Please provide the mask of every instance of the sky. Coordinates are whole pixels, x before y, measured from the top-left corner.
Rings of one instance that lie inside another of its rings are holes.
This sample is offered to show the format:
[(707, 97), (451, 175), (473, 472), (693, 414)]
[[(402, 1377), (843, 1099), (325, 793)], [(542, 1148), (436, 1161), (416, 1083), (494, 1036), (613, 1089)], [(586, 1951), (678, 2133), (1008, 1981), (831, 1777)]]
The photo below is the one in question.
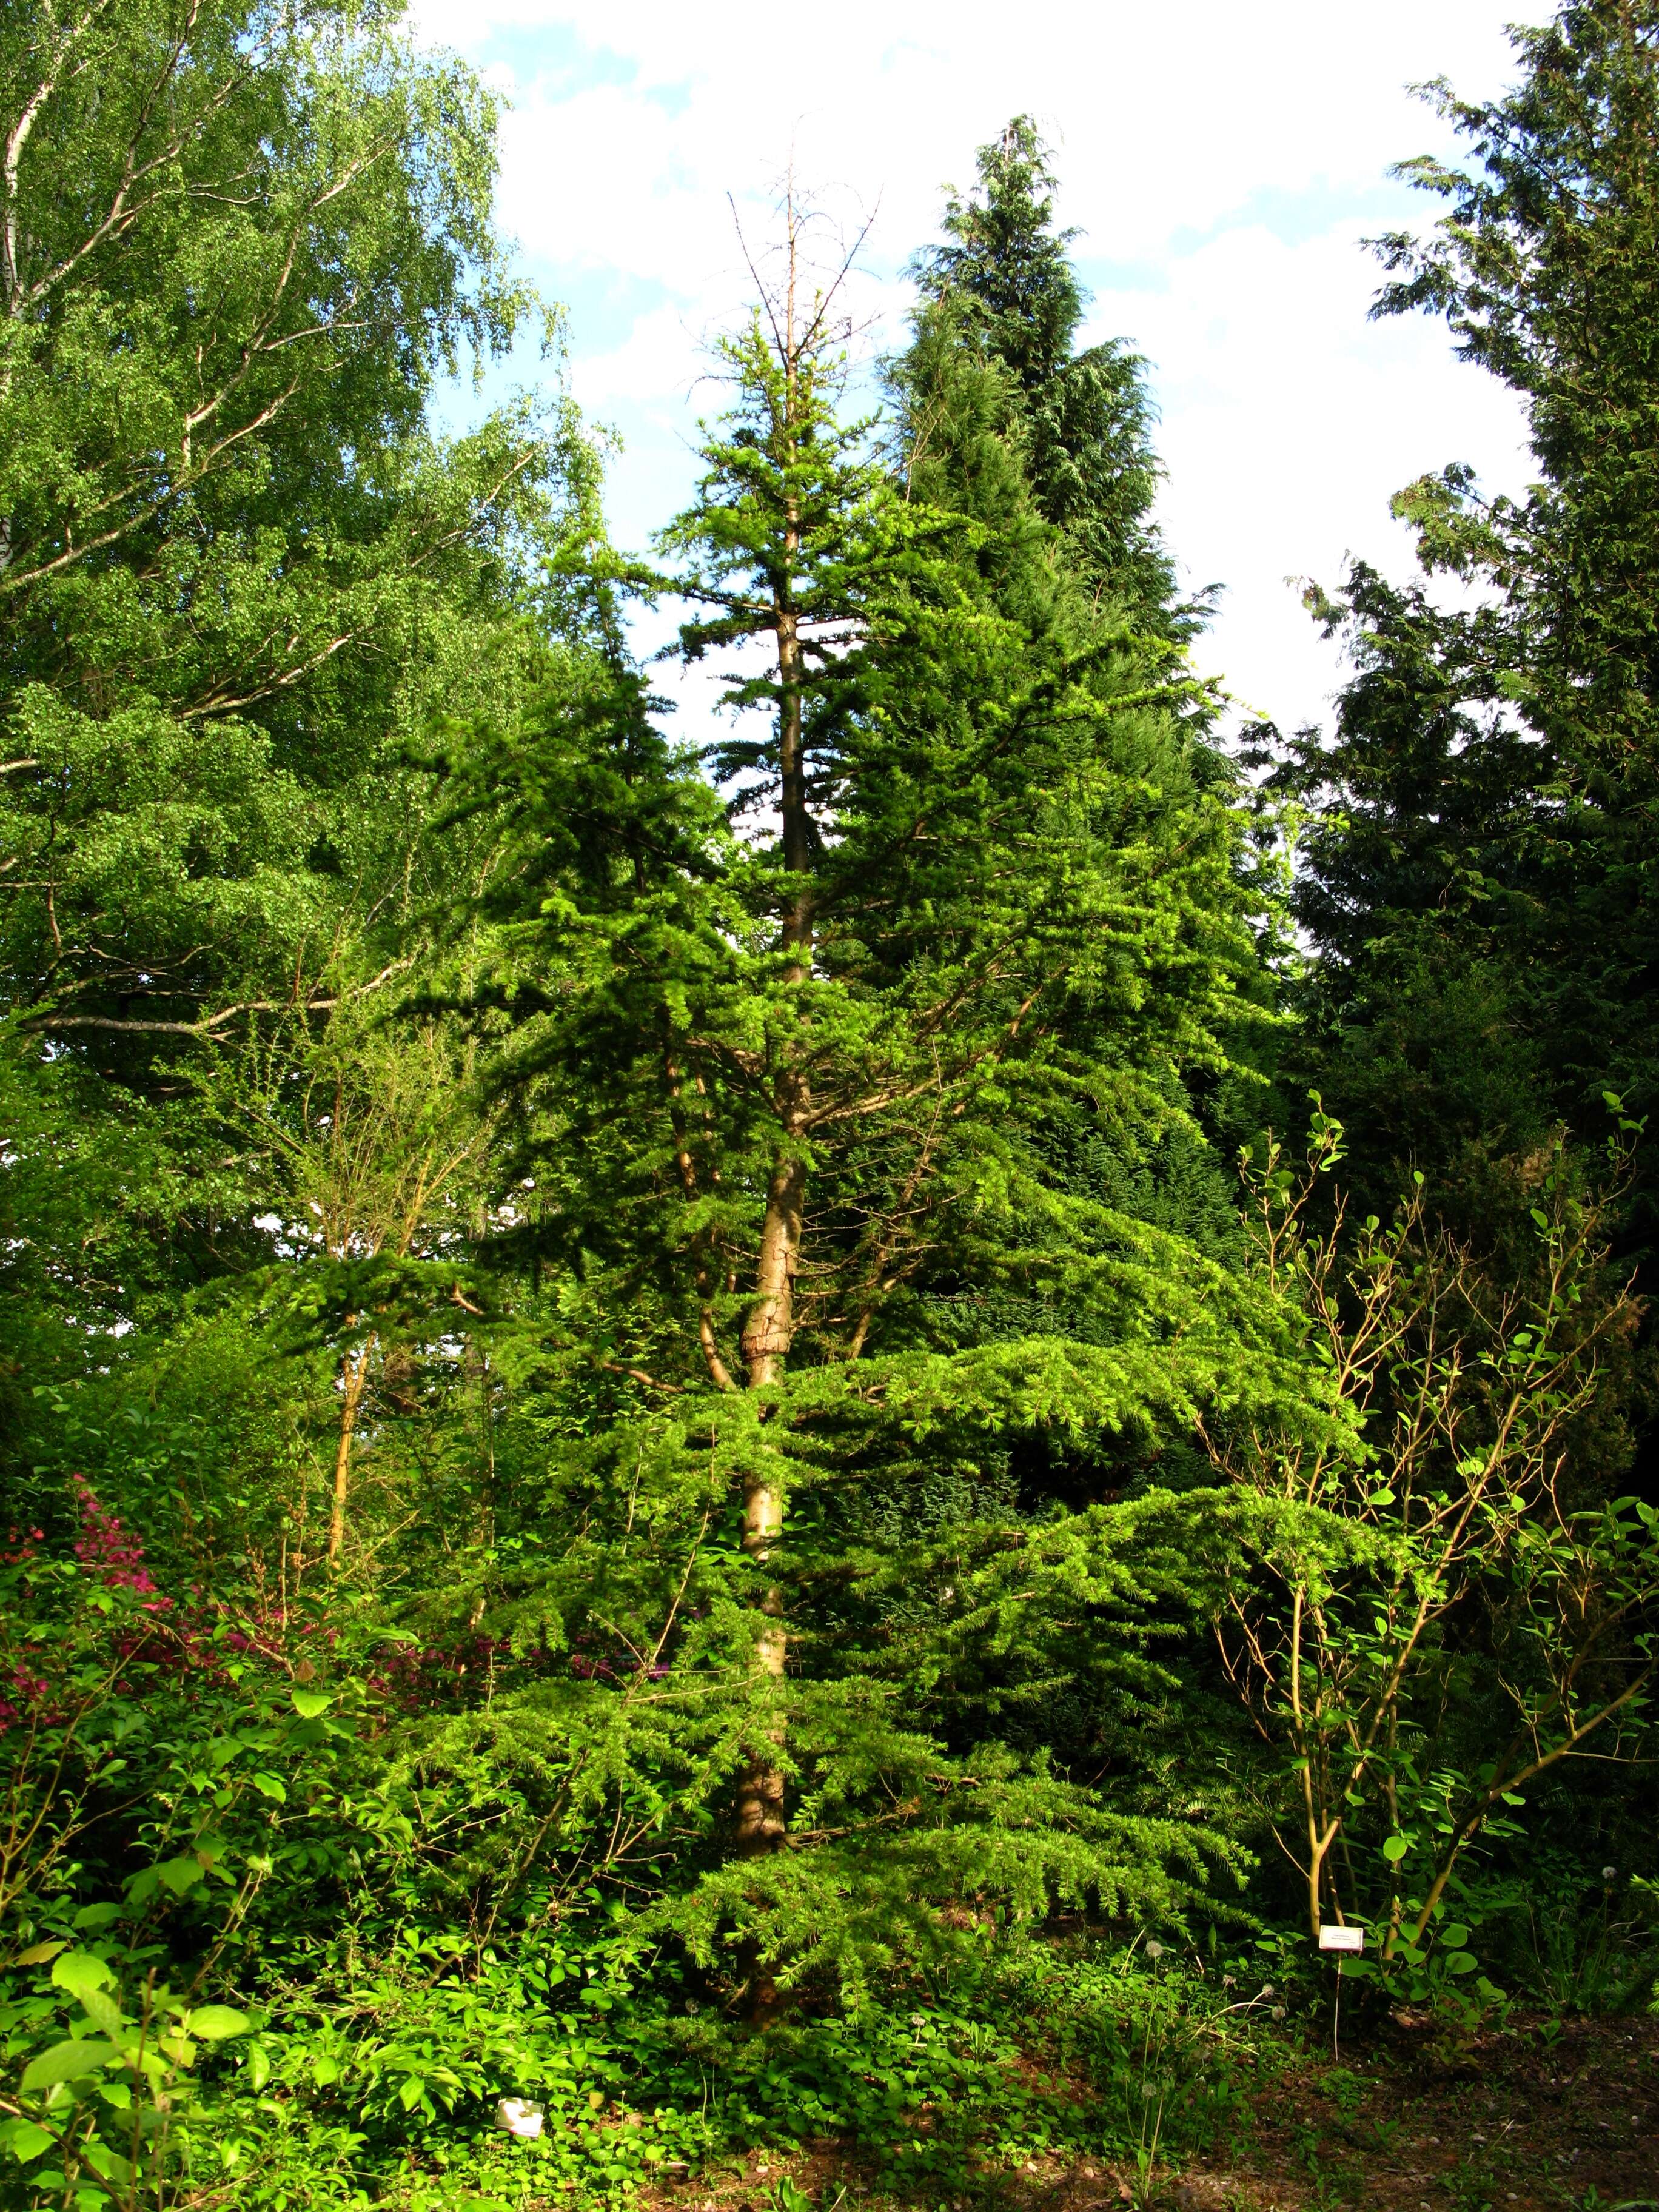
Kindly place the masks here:
[(1495, 97), (1515, 73), (1505, 22), (1544, 21), (1543, 0), (1032, 0), (992, 8), (978, 0), (852, 0), (773, 9), (724, 0), (412, 0), (411, 21), (423, 42), (459, 51), (503, 97), (499, 211), (527, 276), (567, 307), (570, 382), (585, 410), (621, 439), (608, 492), (613, 535), (635, 549), (683, 502), (695, 477), (696, 420), (720, 404), (708, 348), (750, 295), (737, 225), (753, 245), (767, 239), (786, 173), (849, 234), (869, 223), (854, 298), (866, 360), (902, 337), (910, 253), (935, 236), (945, 190), (972, 181), (975, 149), (1015, 113), (1030, 114), (1053, 147), (1060, 204), (1091, 301), (1083, 338), (1125, 337), (1147, 359), (1166, 473), (1159, 517), (1185, 581), (1223, 586), (1222, 611), (1195, 652), (1243, 714), (1327, 725), (1342, 664), (1300, 606), (1300, 579), (1336, 584), (1351, 554), (1408, 574), (1412, 541), (1389, 514), (1389, 495), (1428, 469), (1467, 461), (1490, 489), (1518, 488), (1528, 477), (1522, 424), (1511, 396), (1454, 354), (1443, 325), (1366, 318), (1381, 273), (1363, 241), (1382, 231), (1431, 223), (1436, 207), (1389, 173), (1402, 157), (1453, 150), (1449, 130), (1410, 88), (1443, 76), (1466, 98)]

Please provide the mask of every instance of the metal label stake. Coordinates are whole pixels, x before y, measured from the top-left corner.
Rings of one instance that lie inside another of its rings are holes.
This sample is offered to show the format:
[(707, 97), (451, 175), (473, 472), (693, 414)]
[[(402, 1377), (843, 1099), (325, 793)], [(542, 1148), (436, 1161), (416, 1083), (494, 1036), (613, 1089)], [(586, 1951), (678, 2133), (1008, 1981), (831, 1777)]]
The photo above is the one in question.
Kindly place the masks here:
[[(1319, 1947), (1322, 1952), (1351, 1954), (1363, 1953), (1365, 1945), (1363, 1928), (1342, 1924), (1322, 1924), (1319, 1930)], [(1333, 2051), (1334, 2063), (1339, 2057), (1340, 1997), (1341, 1981), (1341, 1958), (1338, 1956), (1333, 2010)]]

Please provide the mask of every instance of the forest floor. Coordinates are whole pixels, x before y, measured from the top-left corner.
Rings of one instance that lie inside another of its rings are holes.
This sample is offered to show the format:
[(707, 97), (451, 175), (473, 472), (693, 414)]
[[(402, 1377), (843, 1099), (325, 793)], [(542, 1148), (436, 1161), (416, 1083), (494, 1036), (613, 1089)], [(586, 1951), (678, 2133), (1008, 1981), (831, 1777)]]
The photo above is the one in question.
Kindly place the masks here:
[[(1408, 2023), (1382, 2040), (1343, 2048), (1340, 2060), (1310, 2057), (1275, 2066), (1250, 2098), (1254, 2123), (1224, 2151), (1145, 2177), (1103, 2160), (1032, 2159), (1013, 2172), (988, 2172), (916, 2202), (915, 2212), (1103, 2212), (1124, 2203), (1153, 2212), (1659, 2212), (1659, 2019), (1626, 2017), (1515, 2027), (1450, 2053)], [(909, 2211), (871, 2174), (828, 2148), (804, 2160), (757, 2151), (744, 2166), (663, 2191), (652, 2212), (762, 2212), (795, 2202), (791, 2180), (817, 2204)]]
[[(1647, 2204), (1659, 2212), (1659, 2021), (1626, 2018), (1564, 2024), (1550, 2039), (1512, 2028), (1454, 2055), (1428, 2048), (1412, 2029), (1341, 2058), (1288, 2066), (1255, 2097), (1255, 2131), (1228, 2162), (1194, 2166), (1166, 2191), (1166, 2202), (1185, 2212), (1311, 2212), (1311, 2207), (1378, 2208), (1378, 2212), (1545, 2212)], [(1073, 2183), (1054, 2212), (1083, 2212), (1087, 2201)]]

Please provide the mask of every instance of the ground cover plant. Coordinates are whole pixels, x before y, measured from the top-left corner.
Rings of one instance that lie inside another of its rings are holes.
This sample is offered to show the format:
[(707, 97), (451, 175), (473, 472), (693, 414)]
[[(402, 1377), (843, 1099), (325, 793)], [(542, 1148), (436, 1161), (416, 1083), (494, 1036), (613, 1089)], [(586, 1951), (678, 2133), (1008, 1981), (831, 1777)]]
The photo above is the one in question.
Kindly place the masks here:
[[(1538, 486), (1489, 504), (1455, 465), (1401, 494), (1425, 563), (1477, 586), (1460, 602), (1360, 568), (1310, 608), (1352, 651), (1334, 732), (1232, 737), (1152, 512), (1160, 473), (1143, 363), (1123, 344), (1090, 346), (1048, 149), (1014, 117), (915, 253), (914, 311), (889, 358), (860, 360), (842, 310), (849, 250), (796, 193), (750, 252), (753, 311), (722, 339), (696, 493), (647, 549), (611, 542), (601, 441), (562, 394), (560, 315), (519, 283), (493, 225), (495, 109), (465, 69), (416, 48), (389, 0), (38, 0), (0, 21), (0, 2204), (61, 2212), (318, 2207), (1218, 2205), (1641, 2205), (1654, 2198), (1659, 1497), (1652, 1476), (1652, 349), (1659, 9), (1597, 0), (1516, 37), (1514, 90), (1486, 108), (1446, 100), (1469, 162), (1416, 170), (1445, 220), (1382, 243), (1382, 313), (1430, 309), (1532, 409)], [(728, 685), (719, 744), (682, 744), (632, 641), (665, 604)], [(431, 427), (441, 386), (530, 332), (545, 340), (544, 386), (447, 441)], [(1366, 1931), (1339, 1972), (1319, 1930)]]

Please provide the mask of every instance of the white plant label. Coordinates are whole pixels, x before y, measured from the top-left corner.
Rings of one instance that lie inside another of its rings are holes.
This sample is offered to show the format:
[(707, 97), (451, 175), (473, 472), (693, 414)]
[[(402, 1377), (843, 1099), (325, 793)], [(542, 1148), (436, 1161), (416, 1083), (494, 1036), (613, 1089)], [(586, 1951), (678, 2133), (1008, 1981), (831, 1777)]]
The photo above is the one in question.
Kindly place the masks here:
[(535, 2140), (542, 2135), (544, 2124), (544, 2108), (538, 2104), (519, 2099), (504, 2099), (498, 2103), (495, 2112), (496, 2124), (515, 2136)]
[(1361, 1953), (1364, 1947), (1364, 1929), (1356, 1926), (1325, 1924), (1319, 1929), (1319, 1946), (1322, 1951), (1345, 1953)]

